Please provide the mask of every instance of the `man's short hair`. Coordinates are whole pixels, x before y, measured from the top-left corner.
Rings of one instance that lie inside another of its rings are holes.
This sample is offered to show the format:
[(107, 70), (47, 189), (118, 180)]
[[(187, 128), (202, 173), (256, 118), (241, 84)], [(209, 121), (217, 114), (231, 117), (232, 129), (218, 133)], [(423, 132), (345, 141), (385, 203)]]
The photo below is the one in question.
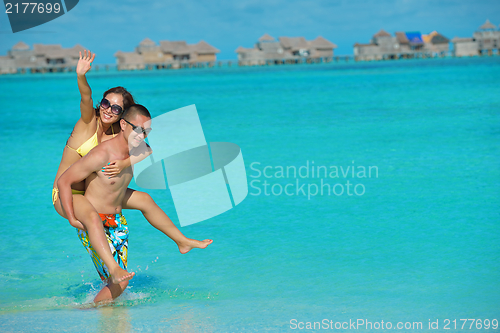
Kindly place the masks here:
[(133, 119), (138, 115), (147, 116), (145, 117), (151, 118), (150, 112), (147, 109), (147, 108), (141, 105), (137, 104), (133, 104), (123, 113), (122, 118), (128, 121), (130, 121)]

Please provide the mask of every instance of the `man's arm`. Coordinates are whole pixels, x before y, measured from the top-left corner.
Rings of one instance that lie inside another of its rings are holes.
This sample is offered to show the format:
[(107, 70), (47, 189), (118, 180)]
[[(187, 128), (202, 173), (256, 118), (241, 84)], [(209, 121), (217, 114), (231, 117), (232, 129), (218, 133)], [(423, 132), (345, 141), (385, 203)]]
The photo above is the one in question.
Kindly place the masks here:
[(85, 179), (94, 172), (99, 170), (107, 162), (108, 158), (106, 151), (103, 149), (98, 149), (101, 147), (96, 147), (89, 152), (88, 154), (72, 165), (64, 172), (58, 180), (57, 184), (59, 191), (61, 203), (68, 219), (72, 223), (77, 220), (74, 214), (71, 187), (72, 184), (80, 182)]

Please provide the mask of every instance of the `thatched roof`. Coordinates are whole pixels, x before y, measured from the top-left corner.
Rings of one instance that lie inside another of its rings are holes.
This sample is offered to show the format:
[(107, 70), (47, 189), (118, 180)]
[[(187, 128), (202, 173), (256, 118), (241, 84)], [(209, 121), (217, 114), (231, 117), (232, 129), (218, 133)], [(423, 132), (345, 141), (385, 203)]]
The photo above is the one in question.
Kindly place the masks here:
[(372, 36), (375, 37), (391, 37), (391, 35), (387, 32), (384, 30), (382, 29), (374, 35)]
[(235, 53), (246, 53), (255, 51), (259, 51), (258, 49), (252, 48), (246, 48), (239, 46), (235, 51)]
[(162, 52), (167, 53), (176, 54), (174, 55), (188, 54), (191, 52), (191, 48), (189, 47), (185, 41), (160, 41), (160, 48)]
[(302, 49), (308, 49), (308, 44), (305, 38), (303, 37), (279, 37), (279, 40), (284, 49), (290, 49), (294, 51)]
[(258, 39), (259, 42), (264, 41), (275, 41), (275, 39), (271, 36), (268, 34), (266, 33)]
[(495, 29), (496, 27), (496, 26), (492, 24), (489, 20), (488, 18), (486, 21), (479, 29), (482, 30)]
[(433, 44), (446, 44), (450, 42), (450, 40), (441, 34), (435, 31), (428, 35), (430, 37), (430, 41), (429, 42)]
[(63, 49), (61, 45), (59, 44), (46, 45), (42, 44), (34, 44), (33, 47), (35, 56), (40, 56), (48, 58), (64, 58), (72, 53), (73, 50), (69, 49)]
[(78, 58), (79, 52), (83, 52), (85, 49), (84, 47), (78, 44), (70, 48), (64, 48), (59, 44), (46, 45), (42, 44), (33, 44), (33, 48), (35, 56), (41, 57), (52, 58), (65, 58), (67, 57)]
[(456, 37), (452, 39), (451, 42), (455, 43), (459, 42), (457, 43), (464, 42), (472, 42), (473, 40), (473, 38), (466, 38)]
[(79, 44), (76, 44), (75, 46), (69, 49), (66, 50), (72, 52), (76, 53), (73, 55), (78, 56), (79, 51), (80, 52), (82, 52), (86, 49), (84, 47)]
[(195, 51), (200, 54), (210, 54), (221, 53), (219, 52), (221, 51), (214, 47), (202, 40), (196, 44), (193, 45), (194, 51)]
[(310, 46), (315, 48), (318, 49), (333, 49), (337, 48), (337, 45), (331, 42), (320, 36), (317, 37), (317, 38), (311, 41), (309, 41)]
[(43, 55), (50, 54), (56, 52), (62, 51), (62, 46), (59, 44), (51, 44), (47, 45), (41, 44), (34, 44), (33, 47), (35, 55)]
[(406, 32), (397, 32), (395, 33), (398, 43), (403, 44), (409, 44), (409, 41), (405, 33)]
[(143, 56), (135, 52), (125, 52), (119, 51), (114, 54), (114, 56), (119, 58), (123, 61), (129, 64), (140, 64), (144, 63)]
[(155, 46), (156, 44), (155, 42), (148, 38), (146, 38), (138, 44), (140, 45), (138, 46), (147, 46), (145, 47), (151, 46)]
[(355, 43), (353, 46), (356, 47), (365, 47), (378, 46), (378, 45), (370, 43), (370, 44)]
[(25, 43), (21, 41), (19, 42), (12, 47), (12, 50), (29, 50), (30, 46)]

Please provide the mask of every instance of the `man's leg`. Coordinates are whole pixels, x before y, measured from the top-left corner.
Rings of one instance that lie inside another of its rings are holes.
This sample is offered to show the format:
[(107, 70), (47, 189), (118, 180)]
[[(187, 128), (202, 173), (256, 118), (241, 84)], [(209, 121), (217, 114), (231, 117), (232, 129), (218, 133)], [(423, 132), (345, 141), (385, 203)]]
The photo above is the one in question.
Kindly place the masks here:
[(128, 188), (122, 204), (122, 209), (131, 209), (140, 210), (144, 216), (152, 226), (161, 231), (175, 242), (179, 248), (179, 251), (184, 254), (195, 248), (205, 248), (212, 243), (212, 240), (208, 239), (201, 241), (196, 240), (185, 237), (158, 205), (154, 201), (149, 194), (142, 192), (133, 190)]
[[(125, 270), (127, 269), (128, 257), (128, 239), (129, 233), (126, 218), (121, 214), (99, 214), (101, 218), (105, 220), (105, 226), (104, 230), (106, 239), (109, 244), (112, 255), (116, 261), (115, 263)], [(102, 259), (98, 256), (90, 245), (88, 239), (88, 234), (79, 230), (79, 236), (82, 242), (87, 249), (100, 276), (103, 281), (107, 281), (107, 285), (97, 294), (94, 300), (95, 303), (107, 301), (111, 301), (120, 295), (124, 291), (128, 284), (128, 280), (117, 282), (113, 282), (110, 276), (108, 267), (104, 264)]]
[(108, 302), (113, 300), (119, 296), (121, 295), (128, 285), (129, 281), (123, 281), (117, 284), (111, 283), (107, 285), (98, 293), (94, 299), (94, 303), (103, 302)]
[(110, 282), (116, 284), (122, 281), (131, 279), (136, 273), (130, 273), (120, 267), (114, 259), (110, 249), (108, 241), (105, 234), (102, 221), (100, 217), (93, 207), (83, 195), (73, 195), (74, 208), (76, 217), (86, 228), (89, 240), (92, 247), (107, 267), (109, 271), (111, 280)]

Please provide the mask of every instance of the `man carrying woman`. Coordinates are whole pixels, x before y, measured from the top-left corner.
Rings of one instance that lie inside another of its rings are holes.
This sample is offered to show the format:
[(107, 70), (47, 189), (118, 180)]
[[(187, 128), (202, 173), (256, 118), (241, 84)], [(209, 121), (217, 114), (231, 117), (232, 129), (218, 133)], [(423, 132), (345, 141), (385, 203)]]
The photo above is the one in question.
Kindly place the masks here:
[[(112, 284), (118, 284), (132, 278), (134, 274), (126, 271), (126, 264), (122, 263), (122, 267), (115, 259), (112, 252), (111, 241), (104, 231), (103, 220), (94, 207), (84, 195), (85, 191), (85, 179), (81, 179), (71, 185), (71, 197), (74, 214), (70, 216), (61, 202), (59, 195), (58, 180), (69, 167), (83, 158), (96, 146), (115, 137), (122, 131), (120, 117), (125, 110), (135, 103), (131, 94), (123, 87), (112, 88), (105, 92), (100, 104), (94, 108), (90, 87), (85, 76), (90, 69), (92, 62), (95, 58), (95, 54), (85, 51), (80, 56), (76, 71), (79, 91), (81, 96), (80, 107), (81, 117), (77, 122), (69, 139), (64, 149), (62, 158), (56, 176), (52, 192), (52, 201), (57, 212), (69, 221), (72, 226), (79, 229), (80, 237), (84, 246), (91, 244), (87, 248), (92, 257), (95, 253), (101, 259), (104, 265), (102, 278)], [(178, 245), (180, 253), (186, 253), (195, 248), (205, 248), (213, 241), (208, 239), (201, 241), (187, 238), (178, 229), (147, 193), (126, 188), (121, 205), (124, 209), (133, 209), (140, 210), (149, 223), (172, 239)], [(136, 163), (150, 154), (152, 150), (147, 147), (142, 153), (131, 157), (113, 159), (103, 166), (102, 171), (104, 176), (111, 180), (122, 175), (132, 164)], [(85, 237), (81, 237), (82, 231)]]

